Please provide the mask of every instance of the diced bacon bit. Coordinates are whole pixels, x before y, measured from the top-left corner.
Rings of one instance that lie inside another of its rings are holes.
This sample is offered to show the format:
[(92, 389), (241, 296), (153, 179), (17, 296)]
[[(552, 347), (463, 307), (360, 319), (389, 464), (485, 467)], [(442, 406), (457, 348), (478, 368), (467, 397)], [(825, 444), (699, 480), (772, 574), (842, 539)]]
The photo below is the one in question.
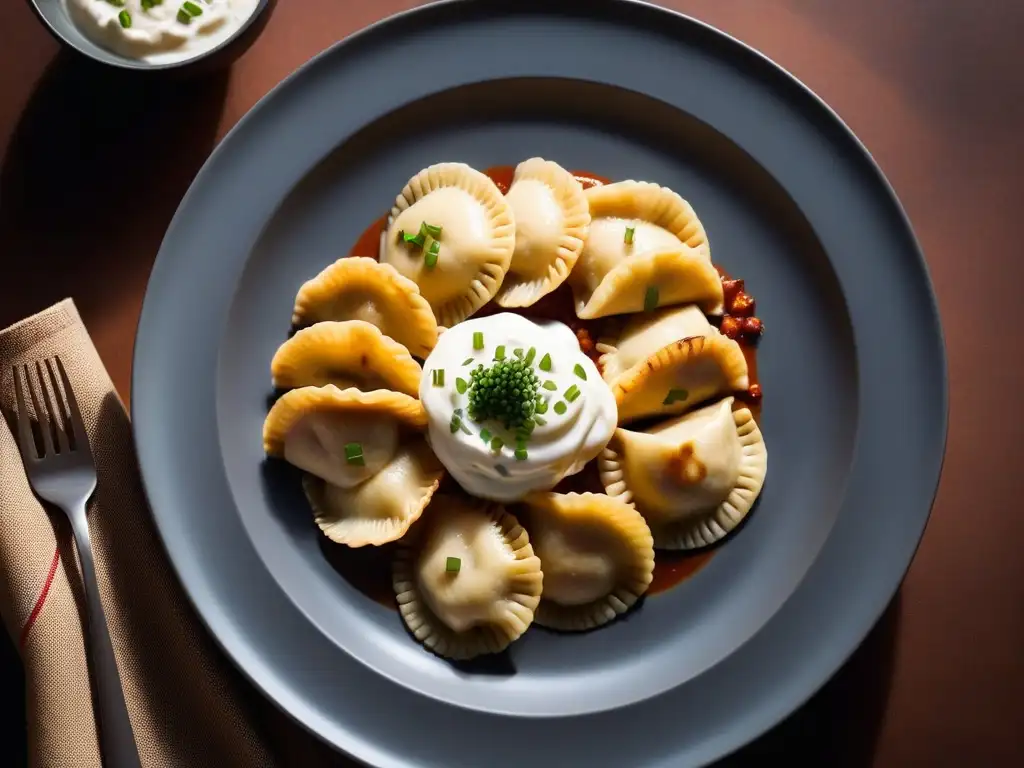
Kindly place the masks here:
[(741, 325), (743, 336), (748, 340), (754, 342), (764, 333), (764, 326), (760, 319), (753, 317), (743, 318)]
[(745, 286), (744, 280), (740, 279), (723, 279), (722, 284), (725, 302), (729, 305), (737, 295), (744, 292)]
[(591, 337), (588, 329), (582, 327), (576, 330), (576, 335), (581, 349), (584, 353), (589, 355), (595, 348), (595, 344)]
[(727, 305), (727, 309), (730, 314), (742, 317), (750, 317), (754, 315), (756, 306), (754, 298), (751, 295), (744, 292), (740, 292), (734, 296), (732, 300)]
[(746, 399), (752, 403), (759, 403), (763, 396), (760, 384), (754, 383), (748, 389), (746, 395)]
[(729, 338), (734, 340), (738, 340), (742, 334), (742, 323), (741, 319), (728, 315), (722, 317), (720, 329), (723, 334)]

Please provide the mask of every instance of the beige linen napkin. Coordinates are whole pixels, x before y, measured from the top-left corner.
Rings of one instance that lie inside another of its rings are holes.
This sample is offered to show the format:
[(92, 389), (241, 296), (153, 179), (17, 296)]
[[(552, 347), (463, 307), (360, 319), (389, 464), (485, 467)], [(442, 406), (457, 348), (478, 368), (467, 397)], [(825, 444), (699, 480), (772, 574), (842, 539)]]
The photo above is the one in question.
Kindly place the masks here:
[(98, 484), (88, 515), (101, 593), (143, 768), (187, 768), (193, 766), (316, 766), (346, 764), (271, 707), (226, 660), (202, 626), (176, 580), (154, 528), (139, 479), (128, 417), (72, 301), (68, 300), (0, 332), (0, 510), (0, 612), (9, 633), (17, 645), (25, 667), (30, 765), (42, 768), (100, 768), (100, 764), (82, 630), (82, 593), (70, 528), (58, 510), (46, 511), (29, 488), (14, 437), (12, 366), (59, 354), (66, 367), (86, 423), (97, 466)]

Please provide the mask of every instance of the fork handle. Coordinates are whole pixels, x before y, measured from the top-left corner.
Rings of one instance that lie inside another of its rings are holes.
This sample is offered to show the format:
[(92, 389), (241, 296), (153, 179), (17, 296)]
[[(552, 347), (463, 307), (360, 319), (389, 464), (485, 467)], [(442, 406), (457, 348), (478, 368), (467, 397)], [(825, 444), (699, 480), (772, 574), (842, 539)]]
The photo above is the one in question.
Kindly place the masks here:
[(140, 761), (127, 709), (119, 673), (99, 592), (85, 506), (83, 503), (78, 509), (68, 510), (80, 561), (86, 596), (87, 630), (86, 652), (90, 674), (94, 686), (101, 757), (104, 768), (140, 768)]

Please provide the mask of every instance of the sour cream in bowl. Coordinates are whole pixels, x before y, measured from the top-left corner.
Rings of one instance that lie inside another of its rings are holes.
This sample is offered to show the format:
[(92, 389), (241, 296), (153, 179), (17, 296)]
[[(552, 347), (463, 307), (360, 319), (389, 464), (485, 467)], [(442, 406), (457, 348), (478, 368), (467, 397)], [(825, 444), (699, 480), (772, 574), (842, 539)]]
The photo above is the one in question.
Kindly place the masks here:
[(436, 455), (459, 484), (471, 495), (505, 502), (519, 500), (531, 491), (551, 489), (564, 477), (579, 471), (605, 447), (616, 428), (617, 408), (613, 394), (590, 359), (580, 349), (575, 334), (566, 325), (554, 321), (537, 323), (510, 312), (468, 320), (446, 330), (425, 362), (419, 395), (429, 418), (429, 440)]
[[(263, 0), (65, 0), (68, 15), (75, 30), (89, 41), (129, 62), (156, 67), (172, 66), (201, 58), (234, 38), (266, 4)], [(50, 27), (71, 44), (76, 45), (74, 38), (61, 33), (61, 24), (55, 23)]]

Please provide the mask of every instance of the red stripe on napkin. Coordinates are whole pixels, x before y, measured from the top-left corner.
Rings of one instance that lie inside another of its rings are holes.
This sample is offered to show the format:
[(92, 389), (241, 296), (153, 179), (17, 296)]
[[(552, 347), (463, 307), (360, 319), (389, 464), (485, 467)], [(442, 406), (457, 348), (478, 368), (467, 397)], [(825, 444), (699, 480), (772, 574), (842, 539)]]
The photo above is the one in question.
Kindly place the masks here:
[(19, 640), (19, 648), (23, 648), (30, 631), (37, 619), (47, 598), (60, 559), (59, 548), (55, 548), (53, 558), (44, 584), (31, 612), (26, 620), (21, 632)]

